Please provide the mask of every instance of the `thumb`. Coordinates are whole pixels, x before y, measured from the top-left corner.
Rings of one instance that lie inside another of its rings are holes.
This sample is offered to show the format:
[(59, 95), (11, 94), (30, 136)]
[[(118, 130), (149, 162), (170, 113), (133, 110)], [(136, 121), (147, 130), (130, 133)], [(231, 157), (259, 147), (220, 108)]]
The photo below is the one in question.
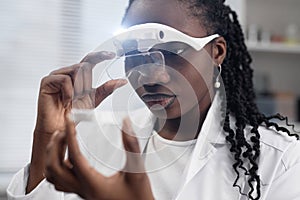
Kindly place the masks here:
[(112, 80), (105, 82), (105, 83), (94, 90), (95, 94), (95, 107), (96, 107), (107, 97), (111, 94), (113, 93), (113, 91), (127, 84), (127, 80), (125, 79), (114, 79), (116, 80)]
[(124, 148), (126, 152), (126, 162), (125, 166), (123, 170), (124, 171), (130, 174), (133, 176), (137, 175), (139, 173), (144, 173), (145, 171), (144, 167), (144, 163), (141, 153), (140, 155), (140, 150), (139, 143), (131, 126), (131, 124), (129, 118), (125, 118), (123, 121), (122, 134), (122, 136)]

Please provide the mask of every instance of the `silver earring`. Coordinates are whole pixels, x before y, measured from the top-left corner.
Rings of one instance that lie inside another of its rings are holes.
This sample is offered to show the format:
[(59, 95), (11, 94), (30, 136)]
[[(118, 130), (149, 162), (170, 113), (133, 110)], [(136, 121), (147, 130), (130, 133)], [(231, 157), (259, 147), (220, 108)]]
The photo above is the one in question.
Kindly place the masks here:
[(216, 82), (215, 82), (214, 86), (216, 89), (220, 88), (221, 84), (219, 80), (221, 73), (222, 69), (221, 64), (218, 65), (219, 71), (219, 73), (216, 78)]

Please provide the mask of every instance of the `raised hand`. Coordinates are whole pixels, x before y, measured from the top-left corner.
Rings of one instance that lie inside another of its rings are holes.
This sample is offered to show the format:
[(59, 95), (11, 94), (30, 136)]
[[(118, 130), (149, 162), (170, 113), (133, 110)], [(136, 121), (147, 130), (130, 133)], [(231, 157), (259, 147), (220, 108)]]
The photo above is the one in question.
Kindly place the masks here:
[[(94, 200), (99, 199), (112, 199), (117, 200), (121, 199), (128, 200), (150, 200), (154, 199), (151, 189), (150, 183), (147, 175), (144, 171), (143, 161), (141, 157), (138, 142), (128, 120), (124, 120), (122, 130), (122, 135), (124, 147), (127, 157), (126, 163), (124, 167), (124, 171), (120, 171), (110, 177), (105, 177), (90, 166), (88, 162), (81, 153), (76, 139), (75, 126), (70, 120), (66, 119), (66, 132), (61, 132), (57, 131), (53, 136), (47, 148), (46, 177), (48, 181), (54, 184), (56, 189), (60, 191), (76, 193), (85, 199), (90, 199)], [(68, 149), (68, 160), (64, 160), (64, 152), (67, 145)], [(133, 167), (137, 168), (138, 172), (127, 172)]]
[(116, 89), (126, 84), (126, 80), (121, 79), (108, 81), (97, 88), (92, 88), (92, 71), (95, 65), (102, 61), (114, 58), (114, 53), (106, 52), (94, 52), (87, 55), (80, 63), (53, 71), (47, 76), (43, 78), (41, 82), (38, 103), (38, 109), (37, 120), (35, 128), (31, 162), (26, 192), (29, 192), (36, 187), (39, 182), (44, 178), (43, 173), (45, 169), (45, 163), (46, 147), (49, 142), (51, 137), (56, 130), (64, 131), (65, 127), (65, 112), (72, 106), (78, 108), (92, 108), (96, 107), (108, 96)]

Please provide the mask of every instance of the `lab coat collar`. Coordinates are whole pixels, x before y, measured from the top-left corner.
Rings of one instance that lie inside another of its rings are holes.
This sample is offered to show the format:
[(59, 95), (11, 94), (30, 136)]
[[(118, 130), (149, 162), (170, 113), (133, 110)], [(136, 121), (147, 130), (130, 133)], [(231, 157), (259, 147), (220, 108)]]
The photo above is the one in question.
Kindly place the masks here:
[(186, 177), (181, 188), (183, 189), (186, 184), (203, 168), (211, 157), (217, 150), (215, 144), (226, 144), (225, 136), (223, 131), (221, 122), (223, 122), (222, 115), (222, 102), (220, 93), (216, 92), (215, 96), (212, 103), (211, 107), (210, 107), (201, 129), (193, 152), (191, 158), (190, 162), (185, 171)]
[[(224, 134), (222, 121), (224, 122), (222, 115), (224, 115), (222, 109), (225, 110), (225, 108), (222, 108), (222, 102), (221, 95), (219, 91), (217, 91), (214, 97), (197, 139), (195, 147), (192, 153), (191, 158), (189, 163), (186, 167), (183, 173), (185, 178), (182, 182), (182, 184), (176, 196), (177, 196), (183, 191), (185, 187), (193, 178), (207, 163), (212, 156), (217, 151), (216, 144), (226, 144), (225, 134)], [(154, 124), (156, 120), (156, 116), (152, 115), (151, 120), (147, 122), (144, 121), (144, 125), (148, 124), (147, 129), (146, 127), (144, 131), (144, 135), (149, 137), (152, 135)], [(144, 140), (139, 139), (140, 149), (144, 152), (147, 145), (148, 138)], [(143, 118), (141, 114), (139, 119)], [(150, 122), (151, 126), (148, 126)]]
[(225, 144), (226, 142), (225, 135), (223, 129), (224, 118), (223, 116), (226, 109), (226, 108), (221, 106), (223, 106), (227, 104), (222, 105), (222, 101), (220, 92), (218, 91), (217, 91), (208, 112), (201, 129), (199, 135), (200, 137), (202, 134), (202, 138), (206, 138), (207, 141), (212, 144)]

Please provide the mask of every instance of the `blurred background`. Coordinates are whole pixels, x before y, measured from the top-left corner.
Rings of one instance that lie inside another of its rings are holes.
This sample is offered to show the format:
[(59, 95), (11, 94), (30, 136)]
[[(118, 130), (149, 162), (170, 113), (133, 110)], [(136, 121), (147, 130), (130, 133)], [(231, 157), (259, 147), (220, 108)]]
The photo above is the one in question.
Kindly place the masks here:
[(263, 113), (270, 115), (279, 112), (284, 115), (289, 117), (289, 121), (300, 121), (300, 103), (299, 99), (300, 95), (300, 31), (300, 15), (299, 11), (300, 5), (300, 1), (294, 0), (238, 0), (240, 1), (231, 0), (235, 5), (239, 14), (247, 40), (247, 45), (253, 59), (254, 77), (254, 85), (258, 96), (257, 103)]
[[(53, 70), (63, 66), (67, 66), (80, 61), (84, 55), (95, 48), (114, 33), (120, 29), (120, 22), (127, 4), (127, 0), (100, 1), (96, 0), (32, 0), (28, 1), (8, 0), (0, 0), (0, 58), (1, 62), (0, 69), (0, 132), (1, 136), (0, 143), (0, 198), (4, 199), (6, 187), (14, 173), (29, 162), (31, 150), (32, 136), (35, 121), (38, 90), (41, 78)], [(300, 1), (296, 0), (228, 0), (227, 2), (238, 12), (241, 23), (247, 38), (247, 44), (254, 61), (252, 65), (255, 71), (254, 76), (255, 87), (258, 95), (258, 105), (265, 114), (273, 114), (279, 112), (289, 117), (290, 121), (298, 125), (300, 118), (300, 14)]]
[(1, 62), (0, 69), (0, 133), (1, 137), (0, 142), (0, 195), (4, 198), (6, 187), (14, 173), (29, 162), (31, 153), (32, 135), (35, 122), (38, 91), (41, 78), (48, 74), (55, 69), (77, 63), (89, 52), (94, 49), (114, 33), (120, 29), (120, 23), (127, 4), (127, 0), (115, 0), (111, 1), (95, 0), (32, 0), (28, 1), (10, 0), (0, 0), (0, 58)]

